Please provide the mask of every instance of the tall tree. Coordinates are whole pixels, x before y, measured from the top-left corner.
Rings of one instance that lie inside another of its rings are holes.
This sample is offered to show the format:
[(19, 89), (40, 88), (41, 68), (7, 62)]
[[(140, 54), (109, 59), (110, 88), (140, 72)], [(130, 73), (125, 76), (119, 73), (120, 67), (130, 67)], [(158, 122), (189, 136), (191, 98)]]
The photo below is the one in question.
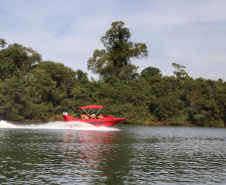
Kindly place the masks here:
[(101, 37), (101, 41), (106, 49), (100, 50), (95, 50), (92, 57), (88, 61), (87, 65), (89, 70), (90, 70), (94, 73), (98, 74), (102, 77), (107, 77), (112, 76), (118, 78), (124, 78), (130, 76), (132, 77), (138, 68), (137, 66), (131, 64), (133, 58), (140, 59), (148, 56), (148, 52), (147, 47), (145, 43), (134, 43), (129, 40), (131, 36), (129, 29), (124, 26), (124, 22), (120, 21), (116, 21), (111, 24), (111, 28), (106, 32), (105, 36)]
[(172, 65), (175, 69), (177, 71), (174, 71), (175, 76), (178, 78), (183, 78), (188, 77), (188, 73), (183, 69), (187, 68), (184, 66), (178, 65), (180, 64), (172, 63)]
[(7, 43), (5, 39), (1, 39), (0, 37), (0, 47), (4, 48), (5, 46), (6, 44), (7, 46)]

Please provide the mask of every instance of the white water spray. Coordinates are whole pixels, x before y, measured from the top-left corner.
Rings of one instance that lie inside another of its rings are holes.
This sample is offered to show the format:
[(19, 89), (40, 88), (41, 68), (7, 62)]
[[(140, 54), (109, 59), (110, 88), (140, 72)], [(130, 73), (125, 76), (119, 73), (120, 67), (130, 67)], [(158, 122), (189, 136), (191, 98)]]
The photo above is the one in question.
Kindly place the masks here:
[(16, 128), (17, 126), (7, 122), (3, 120), (1, 120), (0, 123), (0, 128)]
[(112, 127), (97, 127), (87, 123), (77, 121), (65, 122), (60, 121), (54, 122), (50, 122), (42, 124), (38, 123), (34, 124), (22, 125), (17, 125), (10, 123), (6, 122), (8, 121), (1, 120), (0, 123), (0, 129), (3, 128), (15, 128), (32, 129), (59, 129), (78, 130), (87, 130), (104, 131), (119, 131), (119, 129)]

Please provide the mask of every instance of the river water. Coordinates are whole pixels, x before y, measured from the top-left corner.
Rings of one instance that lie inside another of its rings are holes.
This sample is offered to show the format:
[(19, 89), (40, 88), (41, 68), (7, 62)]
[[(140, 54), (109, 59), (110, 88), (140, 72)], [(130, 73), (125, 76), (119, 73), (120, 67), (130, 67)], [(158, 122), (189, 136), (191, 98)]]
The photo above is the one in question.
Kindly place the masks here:
[(226, 184), (226, 128), (217, 128), (158, 126), (122, 125), (112, 128), (98, 128), (81, 124), (74, 128), (65, 127), (65, 123), (61, 122), (55, 122), (35, 124), (29, 123), (12, 123), (4, 121), (0, 121), (0, 184), (3, 185), (16, 184), (14, 185), (35, 184), (108, 184), (116, 185), (132, 184), (136, 185), (140, 184), (179, 185), (192, 184), (196, 185), (203, 184), (207, 185), (222, 184)]

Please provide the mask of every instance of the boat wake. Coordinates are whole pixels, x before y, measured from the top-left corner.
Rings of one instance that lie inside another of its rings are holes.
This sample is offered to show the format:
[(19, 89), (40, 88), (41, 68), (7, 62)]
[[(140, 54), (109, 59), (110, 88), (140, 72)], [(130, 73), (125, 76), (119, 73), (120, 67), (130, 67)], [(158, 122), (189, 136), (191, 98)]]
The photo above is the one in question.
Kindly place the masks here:
[(119, 129), (112, 127), (96, 127), (90, 124), (82, 122), (76, 121), (66, 122), (60, 121), (54, 122), (50, 122), (43, 124), (38, 123), (36, 124), (29, 124), (25, 125), (13, 124), (3, 120), (1, 120), (0, 123), (0, 129), (3, 128), (14, 128), (31, 129), (61, 129), (78, 130), (87, 130), (104, 131), (119, 131)]
[(0, 128), (16, 128), (17, 126), (7, 122), (3, 120), (1, 120), (0, 123)]

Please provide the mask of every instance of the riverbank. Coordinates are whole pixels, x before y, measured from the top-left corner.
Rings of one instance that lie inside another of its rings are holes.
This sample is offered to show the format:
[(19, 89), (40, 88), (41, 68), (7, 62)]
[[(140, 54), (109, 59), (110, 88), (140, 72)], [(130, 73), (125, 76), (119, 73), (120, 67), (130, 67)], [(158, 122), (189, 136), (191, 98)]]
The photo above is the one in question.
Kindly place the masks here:
[(194, 127), (198, 125), (186, 123), (181, 125), (182, 124), (172, 123), (158, 122), (152, 122), (148, 125), (154, 125), (158, 126), (156, 125), (167, 126), (189, 126)]
[(126, 120), (121, 124), (127, 124), (142, 125), (147, 125), (162, 126), (181, 126), (196, 127), (219, 127), (223, 128), (226, 127), (226, 124), (222, 124), (218, 125), (216, 124), (201, 124), (197, 125), (192, 123), (175, 123), (167, 121), (160, 121), (152, 120), (149, 122), (143, 124), (139, 123), (130, 122)]
[[(169, 122), (167, 121), (160, 121), (152, 120), (145, 123), (129, 122), (131, 121), (126, 120), (121, 124), (125, 124), (142, 125), (146, 125), (163, 126), (181, 126), (198, 127), (222, 127), (222, 128), (226, 127), (226, 124), (217, 125), (213, 124), (208, 124), (198, 125), (190, 123), (181, 123), (183, 124)], [(1, 118), (0, 120), (11, 121), (29, 122), (48, 122), (64, 121), (63, 117), (61, 115), (57, 115), (50, 118), (34, 119), (12, 119), (7, 117), (1, 116), (0, 118)]]

